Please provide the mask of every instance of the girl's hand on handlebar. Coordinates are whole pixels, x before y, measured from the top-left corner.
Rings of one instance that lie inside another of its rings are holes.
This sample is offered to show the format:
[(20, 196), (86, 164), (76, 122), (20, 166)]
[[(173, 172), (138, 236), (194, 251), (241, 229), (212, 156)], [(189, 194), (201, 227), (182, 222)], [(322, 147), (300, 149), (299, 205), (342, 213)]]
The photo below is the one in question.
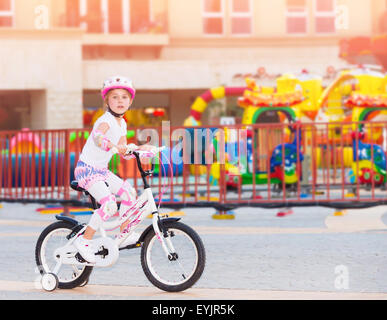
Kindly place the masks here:
[(125, 150), (123, 154), (123, 155), (127, 155), (133, 153), (133, 151), (135, 151), (139, 149), (140, 148), (136, 145), (132, 143), (128, 145), (125, 145)]
[(124, 158), (125, 159), (130, 159), (134, 156), (131, 154), (135, 151), (139, 152), (140, 157), (146, 157), (144, 158), (152, 157), (159, 153), (160, 152), (166, 148), (164, 147), (157, 147), (150, 145), (144, 145), (138, 146), (134, 144), (131, 144), (127, 145), (119, 145), (112, 147), (113, 153), (117, 153), (121, 154)]
[(133, 144), (126, 145), (123, 144), (119, 145), (114, 145), (112, 148), (112, 152), (115, 154), (120, 154), (124, 156), (131, 154), (132, 152), (137, 150), (138, 148), (139, 147)]
[(116, 147), (119, 154), (123, 155), (127, 154), (127, 146), (123, 144), (119, 144), (121, 145), (117, 145)]

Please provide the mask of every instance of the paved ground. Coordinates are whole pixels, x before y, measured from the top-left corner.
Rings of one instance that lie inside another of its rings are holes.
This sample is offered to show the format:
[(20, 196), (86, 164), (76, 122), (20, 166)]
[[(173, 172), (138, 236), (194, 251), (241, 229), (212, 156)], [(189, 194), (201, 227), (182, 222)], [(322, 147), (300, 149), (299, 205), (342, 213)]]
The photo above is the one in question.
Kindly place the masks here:
[[(41, 300), (64, 299), (126, 299), (130, 300), (221, 299), (387, 299), (387, 207), (382, 207), (358, 210), (348, 210), (344, 216), (334, 216), (332, 209), (316, 207), (308, 208), (295, 208), (293, 214), (282, 218), (276, 216), (277, 210), (245, 208), (235, 211), (235, 220), (212, 220), (213, 209), (186, 209), (183, 221), (196, 229), (204, 241), (207, 254), (207, 264), (202, 277), (194, 287), (182, 293), (165, 293), (151, 286), (140, 267), (139, 249), (123, 252), (116, 265), (108, 269), (94, 269), (88, 286), (71, 290), (60, 290), (50, 293), (37, 289), (35, 282), (38, 276), (35, 266), (34, 251), (37, 238), (44, 227), (55, 220), (54, 215), (42, 215), (35, 210), (43, 205), (27, 205), (4, 203), (0, 211), (0, 236), (2, 247), (0, 254), (0, 299), (37, 299)], [(77, 216), (80, 221), (87, 221), (89, 216)]]

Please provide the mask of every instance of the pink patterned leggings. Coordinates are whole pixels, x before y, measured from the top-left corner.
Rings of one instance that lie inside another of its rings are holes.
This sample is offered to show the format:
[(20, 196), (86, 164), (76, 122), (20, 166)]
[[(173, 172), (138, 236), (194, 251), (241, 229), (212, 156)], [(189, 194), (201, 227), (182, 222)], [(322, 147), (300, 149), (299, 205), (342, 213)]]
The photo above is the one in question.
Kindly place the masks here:
[[(105, 210), (107, 206), (112, 207), (111, 204), (116, 201), (115, 195), (118, 195), (121, 199), (121, 204), (119, 214), (121, 216), (127, 212), (133, 205), (136, 198), (136, 192), (129, 182), (122, 179), (110, 171), (106, 168), (101, 168), (103, 169), (93, 167), (81, 161), (78, 161), (74, 174), (79, 186), (85, 189), (95, 198), (97, 202), (101, 204), (101, 208), (97, 210), (94, 214), (97, 214), (101, 217), (101, 221), (105, 221), (117, 212), (111, 212), (111, 210)], [(95, 230), (100, 226), (93, 224), (92, 228)], [(91, 219), (92, 221), (96, 221), (96, 219)]]

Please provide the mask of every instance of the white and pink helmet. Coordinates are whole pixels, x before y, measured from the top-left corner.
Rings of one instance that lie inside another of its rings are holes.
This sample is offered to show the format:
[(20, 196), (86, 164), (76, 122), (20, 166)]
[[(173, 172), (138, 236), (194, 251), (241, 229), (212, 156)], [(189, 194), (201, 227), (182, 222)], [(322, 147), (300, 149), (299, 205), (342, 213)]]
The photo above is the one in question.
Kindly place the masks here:
[(105, 99), (106, 96), (109, 91), (115, 89), (126, 89), (131, 95), (132, 99), (134, 98), (136, 90), (135, 89), (131, 80), (125, 77), (121, 76), (114, 76), (109, 78), (104, 81), (102, 90), (101, 91), (102, 98)]

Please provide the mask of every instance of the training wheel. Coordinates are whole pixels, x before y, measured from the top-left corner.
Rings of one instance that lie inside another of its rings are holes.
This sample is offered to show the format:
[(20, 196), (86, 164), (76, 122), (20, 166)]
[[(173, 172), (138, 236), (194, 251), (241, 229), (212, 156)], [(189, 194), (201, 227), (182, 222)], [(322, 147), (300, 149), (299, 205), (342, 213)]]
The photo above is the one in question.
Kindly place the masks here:
[(43, 275), (41, 280), (42, 288), (47, 291), (51, 291), (55, 290), (58, 286), (59, 282), (58, 278), (55, 274), (51, 273), (47, 273)]

